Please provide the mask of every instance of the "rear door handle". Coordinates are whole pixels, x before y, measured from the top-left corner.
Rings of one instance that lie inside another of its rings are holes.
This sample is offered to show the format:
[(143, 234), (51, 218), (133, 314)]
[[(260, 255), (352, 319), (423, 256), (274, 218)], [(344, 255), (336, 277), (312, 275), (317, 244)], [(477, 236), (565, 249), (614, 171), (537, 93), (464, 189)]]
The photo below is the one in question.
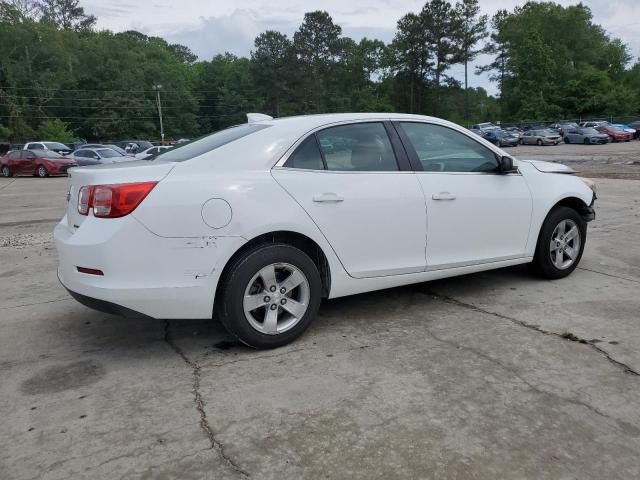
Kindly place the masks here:
[(440, 193), (432, 195), (432, 199), (435, 200), (444, 201), (448, 201), (455, 200), (456, 196), (455, 195), (450, 193), (451, 192), (440, 192)]
[(323, 203), (336, 203), (344, 201), (344, 199), (342, 196), (335, 193), (330, 192), (328, 193), (317, 194), (312, 197), (314, 202)]

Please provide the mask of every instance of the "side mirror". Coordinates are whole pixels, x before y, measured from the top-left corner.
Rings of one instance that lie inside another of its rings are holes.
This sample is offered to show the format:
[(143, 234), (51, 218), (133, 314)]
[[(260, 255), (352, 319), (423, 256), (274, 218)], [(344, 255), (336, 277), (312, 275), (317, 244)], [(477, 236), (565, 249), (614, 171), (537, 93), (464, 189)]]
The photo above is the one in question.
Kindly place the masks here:
[(499, 169), (500, 173), (504, 174), (513, 173), (517, 173), (518, 171), (517, 167), (515, 167), (513, 163), (513, 159), (509, 156), (502, 156), (499, 160)]

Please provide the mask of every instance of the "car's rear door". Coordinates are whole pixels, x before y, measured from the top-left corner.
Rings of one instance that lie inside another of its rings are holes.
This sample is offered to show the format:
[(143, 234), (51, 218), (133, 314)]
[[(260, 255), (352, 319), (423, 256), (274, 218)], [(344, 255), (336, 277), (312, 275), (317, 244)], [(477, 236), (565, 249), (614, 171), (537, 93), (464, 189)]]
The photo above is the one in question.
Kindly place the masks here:
[(496, 154), (490, 149), (465, 133), (447, 126), (421, 122), (397, 122), (396, 126), (404, 143), (426, 197), (427, 213), (427, 237), (426, 260), (428, 269), (443, 269), (524, 257), (529, 233), (532, 209), (532, 195), (521, 173), (499, 174)]
[(357, 278), (384, 276), (425, 271), (425, 244), (426, 228), (425, 199), (416, 176), (411, 170), (406, 155), (392, 126), (383, 122), (360, 122), (331, 127), (313, 133), (300, 143), (283, 166), (274, 168), (272, 174), (278, 183), (293, 197), (312, 219), (326, 238), (349, 274)]

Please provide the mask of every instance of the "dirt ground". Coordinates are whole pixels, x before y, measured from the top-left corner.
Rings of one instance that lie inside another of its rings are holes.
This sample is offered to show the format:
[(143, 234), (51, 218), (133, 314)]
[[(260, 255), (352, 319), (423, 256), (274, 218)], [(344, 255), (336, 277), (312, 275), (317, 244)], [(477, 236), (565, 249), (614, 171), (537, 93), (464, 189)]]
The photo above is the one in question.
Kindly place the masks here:
[(602, 178), (629, 179), (640, 180), (640, 140), (621, 143), (611, 143), (604, 145), (586, 145), (562, 144), (555, 146), (520, 146), (504, 150), (517, 158), (526, 159), (541, 160), (562, 163), (571, 167), (585, 177)]

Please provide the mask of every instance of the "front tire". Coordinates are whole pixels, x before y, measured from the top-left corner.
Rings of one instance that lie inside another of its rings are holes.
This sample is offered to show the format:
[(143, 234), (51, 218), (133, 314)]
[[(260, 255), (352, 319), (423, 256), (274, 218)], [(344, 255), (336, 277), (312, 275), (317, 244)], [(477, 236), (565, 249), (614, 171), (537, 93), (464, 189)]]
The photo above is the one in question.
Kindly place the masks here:
[(553, 209), (546, 218), (541, 228), (533, 262), (534, 269), (542, 276), (549, 279), (558, 279), (566, 277), (573, 272), (580, 262), (584, 249), (586, 239), (587, 227), (583, 218), (572, 208), (561, 206)]
[(257, 349), (275, 348), (288, 344), (300, 336), (314, 320), (321, 301), (322, 283), (318, 269), (309, 256), (299, 249), (285, 244), (277, 243), (260, 245), (249, 250), (237, 259), (229, 266), (220, 282), (222, 289), (217, 297), (216, 314), (228, 331), (244, 344)]
[(44, 178), (48, 176), (48, 173), (46, 169), (43, 165), (39, 165), (36, 171), (37, 176), (40, 178)]
[(536, 143), (537, 143), (538, 146), (543, 146), (543, 144), (542, 140), (538, 139)]
[(0, 171), (3, 177), (8, 178), (12, 176), (12, 173), (8, 166), (4, 165)]

